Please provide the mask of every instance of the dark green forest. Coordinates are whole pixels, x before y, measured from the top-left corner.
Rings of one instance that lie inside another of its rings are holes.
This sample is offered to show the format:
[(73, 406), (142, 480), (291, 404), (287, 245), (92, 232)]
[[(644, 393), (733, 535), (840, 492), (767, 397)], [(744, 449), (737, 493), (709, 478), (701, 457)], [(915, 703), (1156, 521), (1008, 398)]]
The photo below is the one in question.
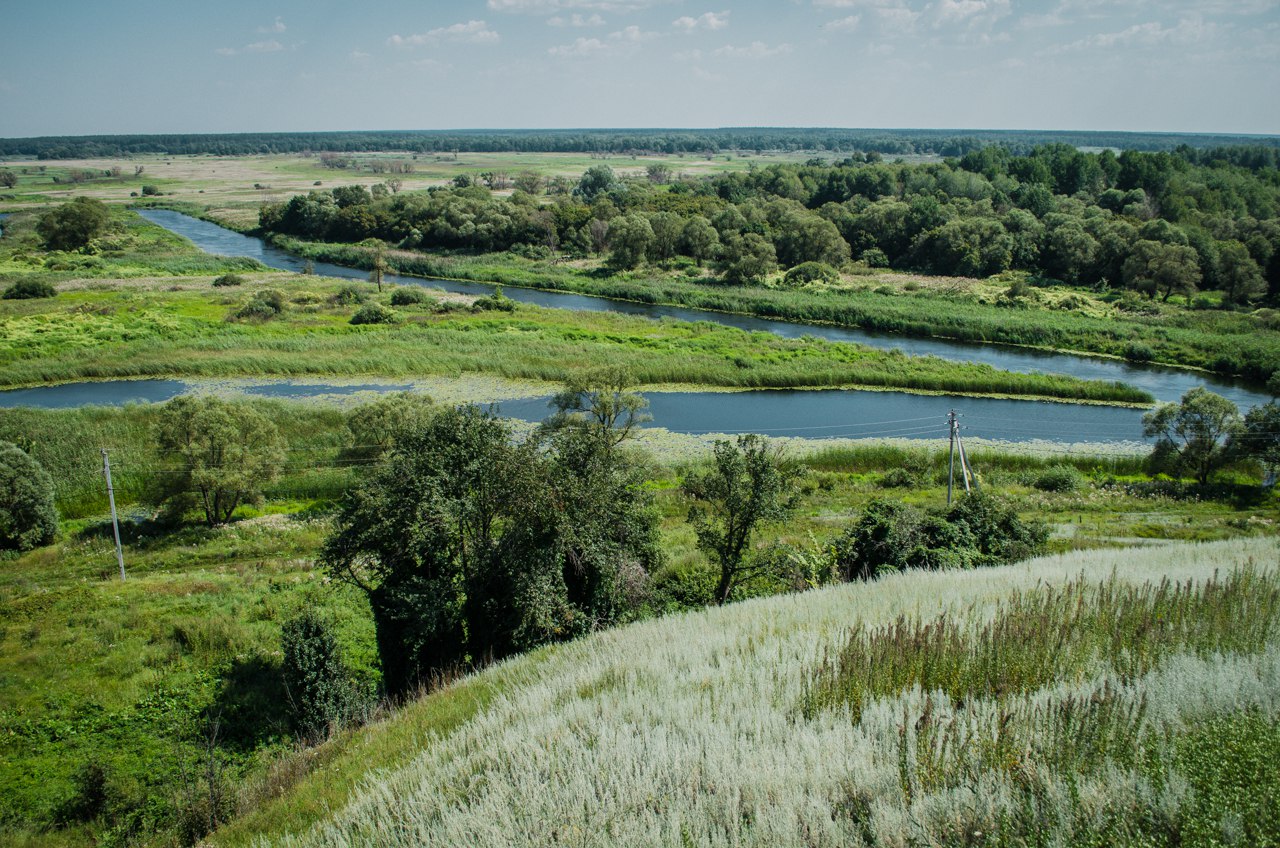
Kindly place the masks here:
[(533, 130), (487, 129), (420, 131), (60, 136), (0, 139), (0, 157), (28, 156), (49, 159), (119, 157), (134, 154), (193, 154), (242, 155), (322, 151), (349, 152), (378, 150), (429, 153), (460, 151), (483, 152), (562, 152), (616, 154), (645, 153), (713, 153), (733, 150), (875, 152), (887, 155), (931, 154), (956, 157), (988, 145), (998, 145), (1014, 153), (1026, 153), (1041, 144), (1058, 143), (1077, 147), (1110, 148), (1144, 151), (1169, 151), (1181, 147), (1203, 149), (1242, 144), (1256, 145), (1274, 168), (1280, 139), (1256, 136), (1113, 132), (939, 129), (740, 128), (704, 129), (555, 129)]
[(1221, 291), (1220, 305), (1241, 307), (1278, 298), (1280, 288), (1280, 170), (1254, 147), (1212, 151), (1089, 153), (1055, 143), (1020, 156), (1000, 147), (985, 147), (939, 163), (887, 165), (877, 154), (854, 154), (832, 165), (816, 158), (803, 165), (776, 165), (688, 181), (652, 166), (646, 179), (620, 179), (608, 165), (593, 166), (578, 183), (551, 181), (549, 204), (530, 193), (544, 190), (536, 180), (507, 198), (465, 175), (427, 193), (399, 193), (356, 186), (311, 192), (261, 209), (261, 229), (320, 241), (357, 242), (374, 238), (409, 249), (485, 252), (510, 250), (528, 255), (606, 255), (616, 271), (684, 257), (717, 269), (725, 283), (756, 283), (780, 269), (789, 269), (785, 283), (802, 285), (829, 278), (849, 263), (937, 275), (990, 276), (1013, 270), (1070, 285), (1129, 290), (1138, 300), (1187, 298), (1203, 290)]

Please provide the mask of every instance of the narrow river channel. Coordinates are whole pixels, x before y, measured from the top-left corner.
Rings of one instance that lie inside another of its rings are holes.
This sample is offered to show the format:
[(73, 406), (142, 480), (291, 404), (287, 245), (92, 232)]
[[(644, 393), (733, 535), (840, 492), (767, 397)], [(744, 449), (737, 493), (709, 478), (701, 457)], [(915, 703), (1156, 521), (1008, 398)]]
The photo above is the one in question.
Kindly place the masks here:
[[(948, 409), (961, 411), (967, 436), (1015, 442), (1042, 440), (1067, 443), (1141, 442), (1141, 410), (1077, 404), (854, 390), (768, 391), (740, 392), (649, 392), (651, 425), (685, 433), (755, 432), (773, 436), (943, 438)], [(689, 308), (656, 306), (580, 295), (510, 288), (504, 291), (515, 300), (554, 308), (619, 312), (654, 318), (705, 321), (790, 337), (810, 336), (989, 364), (1007, 370), (1056, 372), (1088, 379), (1120, 380), (1145, 389), (1161, 400), (1175, 400), (1188, 389), (1202, 384), (1246, 408), (1269, 399), (1245, 386), (1198, 373), (1061, 354), (1045, 354), (1013, 348), (871, 334), (851, 329), (726, 314)], [(160, 402), (190, 389), (179, 380), (131, 380), (79, 383), (0, 392), (0, 407), (29, 406), (61, 408), (92, 404), (120, 404), (133, 401)], [(305, 261), (260, 240), (169, 210), (141, 210), (146, 219), (187, 238), (208, 253), (250, 257), (279, 270), (302, 271)], [(405, 385), (391, 381), (351, 386), (312, 382), (263, 380), (242, 390), (251, 395), (297, 398), (404, 389)], [(481, 295), (493, 291), (490, 285), (388, 275), (389, 283), (424, 286)], [(541, 420), (547, 413), (547, 397), (506, 401), (498, 406), (503, 414), (529, 421)], [(326, 263), (315, 263), (315, 274), (365, 280), (366, 272)]]

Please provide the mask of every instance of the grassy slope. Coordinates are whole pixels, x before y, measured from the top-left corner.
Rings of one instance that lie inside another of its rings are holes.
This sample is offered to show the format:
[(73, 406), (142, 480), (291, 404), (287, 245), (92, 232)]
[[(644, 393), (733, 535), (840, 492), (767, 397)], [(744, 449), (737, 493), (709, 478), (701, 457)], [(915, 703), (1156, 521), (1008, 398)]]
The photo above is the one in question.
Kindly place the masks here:
[[(910, 806), (903, 802), (900, 756), (903, 725), (914, 753), (924, 711), (991, 712), (981, 704), (927, 707), (919, 690), (886, 699), (868, 708), (858, 726), (837, 709), (807, 720), (800, 717), (803, 686), (824, 652), (842, 645), (850, 623), (886, 624), (903, 615), (929, 618), (946, 609), (983, 608), (1010, 593), (1081, 576), (1099, 582), (1115, 572), (1125, 581), (1197, 580), (1253, 562), (1272, 568), (1280, 548), (1272, 539), (1127, 552), (1071, 554), (980, 572), (914, 574), (644, 622), (502, 664), (422, 701), (392, 720), (332, 742), (324, 768), (254, 814), (216, 834), (214, 844), (434, 844), (509, 845), (854, 844), (871, 835), (889, 845), (932, 835), (964, 840), (967, 828), (987, 830), (1024, 798), (1016, 762), (976, 778), (976, 794), (918, 790)], [(1264, 654), (1223, 659), (1181, 654), (1155, 671), (1126, 683), (1104, 671), (1043, 688), (1022, 699), (1046, 705), (1109, 683), (1119, 701), (1145, 700), (1144, 739), (1171, 733), (1166, 765), (1189, 773), (1190, 787), (1174, 781), (1161, 787), (1134, 772), (1100, 770), (1078, 778), (1074, 803), (1105, 823), (1105, 812), (1179, 815), (1184, 835), (1192, 836), (1223, 809), (1204, 809), (1205, 798), (1231, 808), (1261, 802), (1263, 816), (1280, 814), (1262, 786), (1277, 787), (1280, 775), (1265, 759), (1280, 740), (1275, 723), (1280, 704), (1280, 647), (1274, 629)], [(1239, 774), (1228, 781), (1203, 752), (1230, 740)], [(1059, 787), (1033, 799), (1044, 814), (1072, 806)], [(487, 703), (459, 723), (455, 702), (471, 697)], [(420, 752), (406, 763), (403, 748), (382, 741), (419, 739)], [(1241, 783), (1262, 795), (1238, 797)]]
[[(360, 599), (325, 582), (312, 563), (328, 525), (307, 508), (337, 496), (360, 472), (340, 459), (345, 434), (340, 411), (322, 406), (258, 400), (258, 406), (278, 424), (292, 449), (287, 469), (263, 510), (241, 510), (237, 524), (217, 530), (190, 528), (168, 533), (125, 523), (126, 584), (117, 580), (97, 447), (111, 446), (117, 494), (127, 517), (145, 514), (136, 503), (165, 471), (150, 434), (156, 411), (152, 406), (53, 411), (0, 410), (0, 439), (26, 439), (36, 457), (55, 474), (64, 518), (63, 536), (57, 544), (4, 562), (0, 572), (0, 828), (0, 841), (19, 839), (27, 823), (48, 824), (75, 793), (75, 776), (89, 763), (104, 767), (122, 808), (139, 803), (163, 823), (178, 803), (179, 761), (194, 761), (204, 715), (223, 710), (224, 741), (245, 810), (322, 765), (329, 780), (309, 783), (283, 807), (267, 807), (253, 821), (306, 823), (343, 802), (349, 784), (371, 761), (390, 766), (410, 754), (427, 725), (440, 732), (456, 727), (510, 686), (492, 673), (469, 679), (446, 696), (413, 704), (407, 714), (421, 719), (389, 725), (386, 734), (362, 732), (314, 752), (288, 755), (278, 690), (279, 624), (303, 606), (321, 607), (339, 619), (348, 659), (372, 676), (371, 625)], [(1123, 544), (1144, 539), (1217, 539), (1269, 531), (1280, 514), (1274, 497), (1234, 506), (1213, 500), (1131, 496), (1121, 485), (1101, 485), (1112, 474), (1137, 481), (1137, 462), (1130, 457), (1074, 459), (1093, 479), (1078, 492), (1040, 493), (1028, 484), (1059, 457), (973, 452), (985, 482), (1002, 491), (1027, 517), (1056, 522), (1055, 548)], [(761, 545), (780, 537), (803, 548), (837, 534), (871, 498), (884, 495), (934, 507), (945, 501), (945, 450), (917, 447), (828, 447), (817, 442), (799, 511), (785, 527), (766, 528)], [(655, 609), (703, 602), (715, 579), (685, 523), (686, 506), (676, 491), (679, 470), (658, 466), (654, 484), (668, 564), (655, 578)], [(32, 837), (32, 844), (88, 844), (103, 832), (72, 827)], [(883, 471), (917, 468), (921, 479), (912, 489), (884, 490), (879, 483)], [(536, 674), (529, 660), (507, 666), (519, 681)], [(782, 591), (785, 581), (752, 586), (757, 593)], [(668, 463), (676, 462), (659, 440), (650, 446)], [(548, 660), (571, 647), (537, 653)], [(699, 453), (685, 451), (677, 462), (692, 461)]]

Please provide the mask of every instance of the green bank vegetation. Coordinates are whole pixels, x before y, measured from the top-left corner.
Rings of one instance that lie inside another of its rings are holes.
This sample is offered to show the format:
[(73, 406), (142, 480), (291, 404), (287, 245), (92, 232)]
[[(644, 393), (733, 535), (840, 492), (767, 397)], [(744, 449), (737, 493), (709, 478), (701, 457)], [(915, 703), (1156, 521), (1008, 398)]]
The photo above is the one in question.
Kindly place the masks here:
[[(251, 404), (279, 432), (285, 457), (260, 506), (240, 506), (227, 526), (197, 527), (198, 508), (178, 527), (157, 521), (151, 503), (168, 493), (182, 462), (156, 439), (165, 406), (0, 411), (0, 438), (18, 443), (50, 473), (63, 522), (59, 541), (3, 563), (0, 600), (5, 605), (0, 697), (5, 837), (31, 844), (186, 840), (228, 817), (251, 816), (232, 835), (267, 827), (299, 828), (342, 804), (350, 788), (319, 774), (357, 776), (371, 763), (407, 763), (406, 741), (430, 726), (442, 734), (463, 726), (530, 675), (528, 664), (512, 678), (484, 676), (407, 707), (413, 729), (385, 723), (371, 706), (360, 717), (387, 731), (350, 730), (315, 748), (295, 733), (280, 674), (280, 629), (304, 609), (322, 610), (334, 628), (347, 675), (366, 692), (380, 683), (373, 618), (363, 595), (316, 565), (323, 540), (332, 533), (331, 510), (344, 491), (370, 476), (381, 418), (317, 405), (256, 401)], [(1158, 482), (1142, 473), (1140, 457), (1045, 456), (974, 450), (970, 459), (1024, 520), (1049, 524), (1051, 550), (1139, 544), (1156, 539), (1220, 539), (1269, 533), (1279, 513), (1273, 497), (1243, 475), (1221, 477), (1217, 489)], [(787, 523), (764, 522), (750, 548), (751, 578), (733, 586), (734, 599), (805, 589), (839, 578), (831, 540), (883, 497), (901, 499), (920, 508), (944, 504), (946, 452), (937, 448), (872, 446), (824, 447), (796, 457), (808, 473), (796, 482), (794, 511)], [(700, 550), (680, 483), (696, 466), (662, 465), (635, 455), (653, 501), (662, 560), (648, 577), (640, 617), (704, 606), (716, 600), (721, 568)], [(127, 582), (118, 582), (101, 475), (100, 446), (110, 446), (118, 500), (123, 511)], [(521, 663), (546, 661), (571, 647), (539, 650)]]
[[(286, 274), (254, 275), (254, 285), (225, 286), (226, 275), (175, 284), (161, 275), (253, 268), (253, 263), (193, 255), (185, 242), (126, 213), (121, 239), (131, 241), (114, 256), (67, 254), (76, 276), (56, 297), (3, 301), (4, 342), (0, 344), (0, 385), (29, 385), (88, 378), (168, 376), (313, 375), (412, 375), (484, 372), (511, 378), (559, 381), (592, 364), (607, 361), (629, 369), (641, 382), (745, 388), (851, 386), (1144, 403), (1151, 397), (1124, 385), (1049, 375), (1006, 373), (988, 366), (917, 357), (814, 339), (791, 340), (704, 323), (661, 322), (607, 313), (583, 313), (515, 306), (504, 298), (458, 298), (439, 295), (419, 304), (363, 285)], [(11, 274), (19, 283), (62, 261), (60, 252), (44, 255), (21, 220), (5, 235), (0, 274)], [(12, 272), (36, 264), (43, 270)]]
[[(717, 295), (748, 311), (897, 332), (1080, 350), (1207, 368), (1265, 381), (1280, 363), (1270, 309), (1280, 289), (1280, 233), (1274, 149), (1259, 147), (1169, 153), (1084, 153), (1064, 145), (1044, 145), (1017, 157), (1005, 148), (987, 147), (941, 163), (888, 165), (859, 153), (831, 165), (822, 160), (684, 180), (652, 170), (643, 179), (623, 178), (607, 165), (591, 166), (575, 185), (529, 186), (506, 197), (464, 175), (427, 193), (396, 193), (362, 184), (314, 191), (260, 209), (261, 230), (318, 242), (358, 243), (372, 238), (428, 257), (407, 259), (408, 267), (440, 274), (445, 266), (434, 257), (442, 251), (478, 255), (507, 251), (523, 257), (585, 262), (597, 284), (609, 285), (618, 273), (652, 267), (695, 280), (697, 285), (795, 287), (820, 296), (762, 310), (742, 294)], [(998, 298), (939, 298), (935, 289), (906, 316), (839, 298), (828, 291), (838, 274), (873, 275), (881, 267), (939, 276), (1004, 278), (1007, 290)], [(1057, 283), (1078, 294), (1045, 297), (1036, 286)], [(1162, 308), (1176, 295), (1185, 299), (1187, 310)], [(1032, 322), (1009, 316), (1021, 309), (1036, 313)], [(312, 249), (336, 258), (342, 251), (330, 245)], [(1101, 311), (1124, 320), (1104, 327)]]

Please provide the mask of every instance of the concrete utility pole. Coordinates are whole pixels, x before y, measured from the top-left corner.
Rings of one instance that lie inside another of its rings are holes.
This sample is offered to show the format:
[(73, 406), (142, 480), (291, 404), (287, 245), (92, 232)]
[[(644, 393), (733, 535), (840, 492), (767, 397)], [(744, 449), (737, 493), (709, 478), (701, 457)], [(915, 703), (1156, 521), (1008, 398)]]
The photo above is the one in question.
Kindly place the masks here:
[(949, 507), (952, 502), (956, 445), (958, 437), (958, 421), (956, 411), (953, 409), (949, 411), (948, 418), (950, 438), (949, 455), (949, 467), (947, 497), (947, 503)]
[(947, 505), (951, 506), (953, 495), (955, 463), (957, 452), (959, 456), (962, 475), (962, 481), (965, 491), (969, 492), (979, 488), (978, 480), (967, 457), (967, 453), (959, 434), (958, 415), (954, 409), (948, 413), (948, 420), (950, 435), (948, 483), (947, 494)]
[(115, 502), (108, 453), (104, 447), (101, 451), (104, 463), (103, 467), (110, 507), (115, 541), (116, 553), (122, 582), (126, 579), (119, 527)]

